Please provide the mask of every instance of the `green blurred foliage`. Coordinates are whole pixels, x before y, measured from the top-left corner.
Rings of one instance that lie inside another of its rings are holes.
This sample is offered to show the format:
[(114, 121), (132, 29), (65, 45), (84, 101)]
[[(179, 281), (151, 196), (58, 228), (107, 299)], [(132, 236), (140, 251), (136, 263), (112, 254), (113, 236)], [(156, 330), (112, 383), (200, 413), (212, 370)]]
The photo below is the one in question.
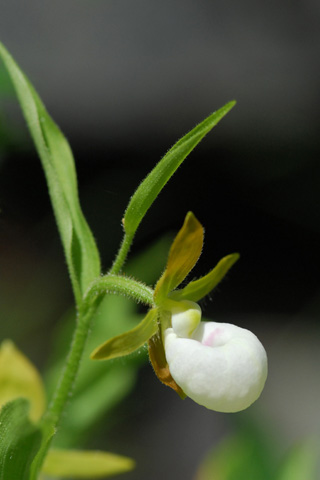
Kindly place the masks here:
[(235, 434), (225, 439), (218, 447), (214, 447), (206, 456), (202, 463), (194, 480), (271, 480), (273, 473), (273, 461), (269, 446), (262, 432), (258, 431), (257, 427), (252, 424), (249, 426), (243, 427), (239, 427)]
[(320, 471), (319, 467), (320, 441), (308, 438), (291, 447), (284, 457), (279, 462), (277, 453), (278, 447), (273, 440), (267, 437), (267, 429), (259, 427), (258, 422), (247, 424), (238, 424), (234, 434), (224, 439), (221, 443), (210, 450), (202, 461), (194, 480), (318, 480)]
[(318, 480), (320, 477), (320, 439), (309, 438), (299, 442), (291, 448), (283, 460), (278, 470), (276, 478), (278, 480), (300, 480), (304, 479), (309, 480)]

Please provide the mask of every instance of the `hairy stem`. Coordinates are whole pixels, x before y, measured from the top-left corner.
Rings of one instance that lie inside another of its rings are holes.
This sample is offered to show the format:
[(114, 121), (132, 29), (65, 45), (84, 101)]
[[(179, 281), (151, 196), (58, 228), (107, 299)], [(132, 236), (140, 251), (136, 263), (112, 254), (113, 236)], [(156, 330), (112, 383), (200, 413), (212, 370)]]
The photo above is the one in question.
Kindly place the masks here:
[(142, 303), (149, 306), (154, 306), (153, 296), (154, 290), (143, 283), (128, 277), (120, 275), (115, 275), (110, 273), (94, 280), (85, 295), (84, 305), (90, 305), (97, 300), (100, 296), (108, 293), (113, 294), (123, 295), (132, 299), (137, 303)]
[(101, 300), (105, 294), (121, 294), (131, 298), (138, 303), (140, 302), (153, 307), (153, 290), (144, 284), (128, 277), (109, 274), (103, 277), (99, 277), (92, 283), (85, 296), (78, 311), (76, 326), (69, 353), (58, 385), (52, 401), (49, 407), (45, 418), (50, 419), (53, 423), (55, 428), (59, 425), (60, 419), (68, 400), (72, 394), (74, 385), (89, 332), (92, 318)]
[(112, 274), (118, 274), (121, 270), (126, 260), (128, 253), (130, 249), (134, 234), (130, 234), (130, 235), (125, 233), (120, 247), (117, 255), (114, 261), (109, 273)]
[(60, 422), (61, 416), (68, 401), (72, 394), (75, 381), (78, 371), (90, 328), (91, 320), (99, 303), (95, 303), (88, 308), (84, 309), (80, 307), (78, 312), (76, 326), (67, 359), (54, 395), (46, 415), (53, 423), (56, 428)]

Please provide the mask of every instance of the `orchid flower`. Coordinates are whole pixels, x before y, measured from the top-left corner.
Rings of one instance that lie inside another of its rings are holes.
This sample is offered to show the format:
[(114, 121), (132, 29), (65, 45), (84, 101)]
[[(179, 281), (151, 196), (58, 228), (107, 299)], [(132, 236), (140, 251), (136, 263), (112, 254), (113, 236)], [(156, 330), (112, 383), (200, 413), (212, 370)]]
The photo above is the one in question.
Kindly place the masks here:
[(140, 324), (130, 331), (109, 340), (95, 350), (91, 357), (95, 359), (110, 359), (131, 353), (148, 341), (149, 357), (156, 374), (163, 383), (172, 388), (183, 398), (187, 396), (199, 404), (216, 411), (225, 412), (236, 412), (248, 407), (261, 395), (267, 376), (267, 358), (265, 350), (256, 336), (247, 330), (231, 324), (201, 321), (201, 309), (197, 302), (210, 293), (240, 256), (235, 253), (222, 258), (215, 268), (198, 280), (192, 281), (182, 288), (178, 288), (195, 265), (202, 251), (204, 232), (203, 227), (190, 211), (186, 217), (183, 225), (172, 243), (165, 271), (158, 281), (154, 291), (154, 304)]

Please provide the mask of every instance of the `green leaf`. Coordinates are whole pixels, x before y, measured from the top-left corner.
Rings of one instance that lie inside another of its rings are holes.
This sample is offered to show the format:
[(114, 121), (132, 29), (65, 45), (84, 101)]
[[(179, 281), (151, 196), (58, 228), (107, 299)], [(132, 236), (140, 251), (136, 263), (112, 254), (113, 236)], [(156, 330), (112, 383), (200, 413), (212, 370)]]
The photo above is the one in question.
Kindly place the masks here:
[(64, 249), (75, 296), (78, 304), (90, 282), (100, 274), (100, 263), (99, 254), (91, 231), (83, 215), (79, 202), (75, 166), (70, 146), (60, 130), (48, 114), (42, 102), (27, 78), (4, 47), (0, 42), (0, 55), (11, 78), (25, 118), (43, 166), (48, 185), (49, 192)]
[(304, 479), (311, 480), (315, 480), (319, 479), (320, 467), (320, 463), (319, 461), (320, 455), (319, 441), (311, 440), (311, 439), (300, 443), (292, 448), (281, 466), (275, 480), (299, 480)]
[(14, 96), (14, 91), (8, 74), (6, 70), (3, 66), (0, 65), (0, 98), (5, 98)]
[(200, 300), (212, 291), (220, 281), (221, 281), (228, 271), (239, 258), (240, 257), (238, 253), (234, 253), (227, 256), (221, 259), (213, 270), (212, 270), (206, 275), (195, 281), (190, 282), (187, 286), (180, 290), (174, 292), (169, 296), (176, 301), (185, 299), (196, 302)]
[(157, 317), (157, 309), (151, 309), (139, 324), (131, 330), (110, 339), (93, 351), (91, 358), (95, 360), (107, 360), (127, 355), (132, 353), (145, 344), (158, 330)]
[[(41, 377), (34, 366), (14, 345), (11, 341), (7, 340), (2, 342), (0, 350), (0, 405), (18, 398), (20, 403), (22, 397), (29, 401), (26, 405), (26, 410), (30, 419), (36, 422), (43, 415), (46, 401), (44, 388)], [(55, 430), (50, 423), (45, 422), (39, 427), (37, 436), (40, 435), (42, 439), (37, 452), (32, 461), (29, 480), (37, 480), (40, 467), (44, 456), (47, 450), (47, 445), (54, 434)], [(27, 443), (29, 440), (30, 432), (36, 432), (36, 427), (29, 422), (25, 421), (26, 428), (21, 424), (21, 433), (27, 435)], [(20, 411), (16, 406), (18, 413), (14, 413), (13, 419), (17, 419), (20, 413), (24, 415), (24, 407), (20, 407)], [(4, 407), (5, 412), (7, 407)]]
[(41, 445), (31, 465), (30, 476), (29, 480), (38, 480), (41, 469), (53, 436), (55, 435), (56, 431), (50, 420), (41, 423), (42, 439)]
[(42, 473), (61, 478), (67, 478), (72, 477), (76, 479), (87, 478), (87, 479), (100, 478), (126, 472), (132, 470), (135, 466), (135, 462), (129, 458), (107, 452), (95, 451), (59, 450), (51, 449), (43, 465)]
[(127, 235), (133, 236), (144, 216), (160, 192), (183, 161), (202, 139), (231, 109), (236, 104), (233, 100), (217, 111), (213, 113), (178, 141), (167, 153), (139, 186), (132, 197), (129, 203), (124, 216), (124, 228)]
[(0, 414), (1, 433), (0, 436), (0, 480), (29, 480), (30, 476), (30, 466), (40, 447), (42, 438), (41, 430), (30, 422), (28, 417), (29, 413), (29, 402), (25, 399), (18, 399), (9, 403), (2, 407)]

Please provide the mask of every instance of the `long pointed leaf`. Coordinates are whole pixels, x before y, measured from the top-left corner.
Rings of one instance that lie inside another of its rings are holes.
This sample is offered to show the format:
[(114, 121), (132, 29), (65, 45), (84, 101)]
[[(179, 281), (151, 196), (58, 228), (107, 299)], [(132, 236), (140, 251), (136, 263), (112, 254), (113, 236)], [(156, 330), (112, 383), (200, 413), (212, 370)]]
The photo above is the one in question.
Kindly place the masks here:
[(2, 44), (0, 42), (0, 55), (9, 74), (13, 84), (29, 129), (42, 163), (48, 184), (49, 192), (64, 249), (75, 296), (79, 304), (84, 292), (91, 281), (100, 274), (100, 265), (99, 254), (94, 239), (82, 212), (79, 201), (75, 168), (72, 153), (67, 141), (58, 127), (48, 114), (42, 102), (27, 78)]
[(124, 217), (124, 228), (127, 235), (133, 236), (144, 216), (160, 192), (183, 161), (203, 138), (231, 109), (235, 104), (234, 100), (226, 104), (225, 106), (213, 113), (178, 141), (168, 152), (150, 173), (140, 185), (132, 197), (126, 210)]

